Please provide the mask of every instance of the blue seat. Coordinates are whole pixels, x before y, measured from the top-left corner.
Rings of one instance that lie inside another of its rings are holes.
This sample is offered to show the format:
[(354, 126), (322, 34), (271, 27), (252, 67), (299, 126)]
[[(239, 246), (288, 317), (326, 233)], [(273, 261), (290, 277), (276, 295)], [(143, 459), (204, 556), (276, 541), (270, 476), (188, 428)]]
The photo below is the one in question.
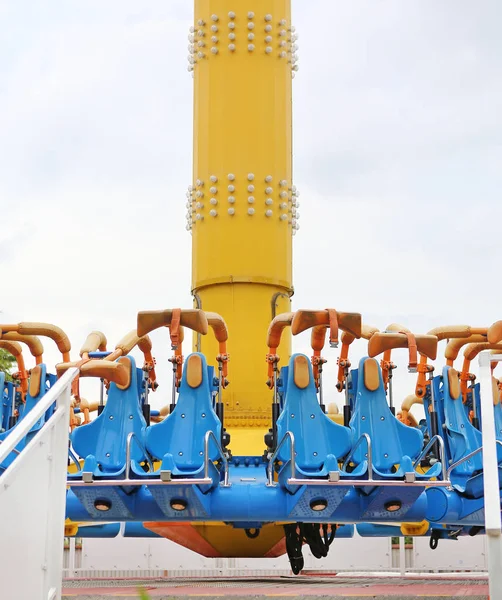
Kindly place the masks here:
[(5, 372), (0, 371), (0, 431), (6, 429), (4, 425), (4, 413), (6, 413), (7, 402), (5, 384)]
[[(448, 443), (453, 463), (461, 459), (470, 453), (482, 447), (482, 433), (472, 425), (463, 405), (459, 380), (457, 371), (451, 367), (445, 366), (442, 373), (443, 381), (443, 392), (445, 419)], [(451, 472), (451, 481), (454, 488), (458, 491), (470, 497), (479, 498), (483, 493), (482, 471), (483, 467), (482, 460), (482, 453), (480, 452), (458, 466)], [(498, 460), (501, 461), (501, 450), (498, 446)]]
[(2, 429), (5, 430), (9, 429), (10, 423), (9, 419), (12, 415), (12, 401), (13, 393), (15, 393), (16, 385), (11, 381), (4, 381), (3, 386), (2, 405), (3, 409), (2, 420)]
[[(354, 445), (363, 433), (369, 434), (372, 444), (373, 474), (374, 479), (402, 479), (406, 472), (414, 472), (417, 479), (430, 479), (439, 475), (441, 471), (441, 463), (436, 463), (426, 474), (415, 472), (413, 467), (413, 462), (419, 455), (423, 447), (423, 434), (419, 429), (407, 426), (398, 420), (391, 411), (388, 405), (380, 367), (376, 359), (367, 357), (360, 360), (358, 371), (358, 382), (354, 409), (350, 424), (352, 432), (352, 441)], [(352, 460), (356, 465), (367, 459), (367, 447), (363, 441), (353, 454)]]
[[(203, 354), (193, 353), (187, 358), (183, 372), (176, 409), (163, 421), (148, 428), (146, 436), (146, 446), (149, 453), (154, 457), (162, 461), (161, 468), (154, 473), (158, 474), (162, 471), (170, 471), (173, 478), (180, 477), (198, 477), (202, 475), (204, 468), (204, 439), (208, 431), (213, 431), (217, 440), (221, 439), (221, 423), (213, 408), (211, 388), (206, 360)], [(215, 461), (220, 456), (213, 441), (209, 446), (210, 461)]]
[[(330, 472), (339, 471), (338, 461), (344, 457), (349, 451), (351, 446), (349, 429), (332, 421), (322, 410), (318, 402), (311, 364), (308, 358), (302, 354), (296, 354), (291, 357), (287, 373), (287, 382), (283, 408), (277, 422), (277, 435), (279, 443), (288, 430), (293, 434), (295, 439), (296, 463), (296, 472), (304, 478), (319, 477), (327, 477)], [(290, 445), (286, 441), (279, 451), (278, 458), (286, 464), (290, 459)]]
[[(10, 433), (29, 413), (32, 409), (44, 395), (46, 392), (45, 384), (47, 375), (45, 364), (39, 364), (31, 370), (30, 379), (24, 409), (20, 414), (19, 418), (15, 426), (10, 430), (0, 433), (0, 444)], [(14, 460), (18, 453), (22, 451), (40, 428), (44, 425), (45, 418), (43, 415), (35, 424), (30, 431), (16, 446), (16, 452), (12, 452), (0, 465), (0, 472), (6, 469)]]
[[(71, 438), (73, 449), (80, 457), (85, 459), (82, 471), (93, 473), (94, 478), (124, 478), (126, 468), (126, 448), (128, 435), (133, 432), (142, 446), (144, 446), (146, 423), (141, 409), (138, 388), (138, 371), (133, 357), (128, 356), (117, 359), (130, 370), (130, 377), (127, 385), (121, 385), (111, 382), (108, 392), (108, 398), (102, 413), (95, 419), (88, 424), (76, 428), (73, 432)], [(142, 449), (133, 441), (131, 448), (131, 461), (135, 472), (144, 472), (140, 464), (146, 457)], [(82, 472), (68, 474), (69, 478), (81, 477)]]

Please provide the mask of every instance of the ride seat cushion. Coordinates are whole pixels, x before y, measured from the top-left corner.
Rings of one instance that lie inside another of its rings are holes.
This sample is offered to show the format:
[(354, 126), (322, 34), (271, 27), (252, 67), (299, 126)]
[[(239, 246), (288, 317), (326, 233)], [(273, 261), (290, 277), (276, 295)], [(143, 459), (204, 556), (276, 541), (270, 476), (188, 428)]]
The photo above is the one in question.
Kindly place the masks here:
[(187, 383), (189, 387), (194, 388), (198, 388), (201, 384), (203, 380), (203, 368), (202, 361), (200, 356), (196, 354), (192, 354), (187, 360), (186, 367), (185, 365), (186, 373)]
[(498, 407), (496, 406), (500, 404), (500, 391), (498, 386), (499, 384), (499, 380), (494, 377), (492, 377), (492, 383), (493, 403), (494, 407)]
[(132, 364), (129, 358), (125, 357), (122, 357), (117, 360), (117, 362), (125, 366), (126, 369), (128, 374), (128, 378), (126, 383), (124, 384), (116, 384), (118, 389), (123, 391), (128, 389), (131, 383), (131, 374)]
[(451, 399), (456, 400), (460, 397), (461, 391), (460, 386), (460, 382), (458, 376), (458, 372), (452, 368), (448, 370), (449, 395)]
[(308, 387), (310, 381), (309, 364), (308, 360), (306, 356), (298, 355), (294, 360), (293, 371), (294, 369), (294, 382), (297, 387), (301, 389), (304, 389)]
[(28, 392), (31, 397), (34, 398), (39, 395), (41, 386), (42, 371), (41, 367), (38, 365), (32, 369), (31, 372)]
[(364, 363), (364, 384), (366, 388), (370, 391), (376, 391), (380, 385), (379, 368), (378, 362), (373, 358), (368, 358)]

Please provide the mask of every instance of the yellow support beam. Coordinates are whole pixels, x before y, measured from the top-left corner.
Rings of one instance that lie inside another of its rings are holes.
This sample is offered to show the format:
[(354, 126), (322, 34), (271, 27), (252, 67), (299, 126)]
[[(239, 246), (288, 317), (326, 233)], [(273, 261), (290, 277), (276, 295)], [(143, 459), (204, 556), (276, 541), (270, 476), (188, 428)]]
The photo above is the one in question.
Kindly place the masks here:
[[(295, 67), (294, 49), (295, 35), (291, 25), (291, 0), (254, 0), (245, 7), (240, 3), (227, 0), (195, 0), (195, 17), (191, 41), (190, 69), (194, 76), (194, 151), (193, 182), (189, 189), (188, 226), (192, 234), (192, 292), (197, 306), (207, 311), (219, 312), (225, 319), (229, 330), (229, 386), (224, 393), (226, 427), (232, 435), (231, 447), (233, 454), (262, 454), (264, 447), (263, 435), (271, 425), (271, 393), (267, 390), (266, 333), (273, 314), (289, 311), (292, 288), (292, 235), (296, 228), (296, 197), (292, 179), (292, 95), (291, 82)], [(211, 362), (217, 354), (217, 344), (209, 335), (194, 340), (194, 347), (201, 350)], [(286, 331), (279, 352), (284, 365), (291, 352), (290, 332)]]

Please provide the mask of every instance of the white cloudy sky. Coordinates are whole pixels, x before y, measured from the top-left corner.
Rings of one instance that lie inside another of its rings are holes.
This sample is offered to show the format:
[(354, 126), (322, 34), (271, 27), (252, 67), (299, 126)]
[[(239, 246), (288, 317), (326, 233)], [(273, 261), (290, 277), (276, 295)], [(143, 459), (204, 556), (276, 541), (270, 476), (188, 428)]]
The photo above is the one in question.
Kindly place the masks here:
[[(462, 322), (484, 326), (501, 317), (500, 294), (502, 151), (502, 6), (498, 0), (293, 0), (293, 15), (300, 37), (300, 71), (294, 83), (295, 183), (301, 191), (301, 230), (295, 239), (295, 307), (335, 307), (362, 312), (366, 321), (382, 328), (396, 320), (421, 333), (439, 324)], [(185, 191), (191, 177), (191, 120), (192, 80), (186, 70), (187, 32), (192, 20), (192, 1), (72, 0), (0, 0), (0, 202), (3, 226), (0, 232), (1, 321), (40, 320), (57, 323), (69, 333), (76, 351), (89, 329), (101, 328), (113, 342), (133, 326), (139, 309), (190, 305), (190, 237), (184, 229)], [(403, 360), (397, 382), (402, 395), (415, 385), (406, 378)], [(49, 363), (57, 358), (49, 342)], [(353, 359), (365, 350), (360, 343)], [(162, 335), (155, 340), (168, 347)], [(296, 345), (306, 350), (306, 339)]]

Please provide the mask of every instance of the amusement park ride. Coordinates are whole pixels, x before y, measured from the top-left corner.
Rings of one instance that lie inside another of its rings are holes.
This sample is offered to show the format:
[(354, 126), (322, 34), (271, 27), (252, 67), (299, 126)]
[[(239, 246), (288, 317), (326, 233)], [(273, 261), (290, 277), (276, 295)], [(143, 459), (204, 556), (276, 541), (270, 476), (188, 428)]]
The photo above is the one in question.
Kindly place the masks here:
[[(132, 330), (110, 350), (104, 333), (90, 332), (76, 361), (66, 334), (53, 324), (27, 323), (0, 325), (0, 346), (16, 357), (19, 372), (11, 383), (0, 379), (3, 398), (0, 408), (0, 484), (56, 413), (54, 401), (33, 424), (30, 415), (58, 385), (58, 377), (71, 382), (70, 441), (66, 490), (66, 535), (115, 536), (120, 522), (125, 524), (124, 535), (160, 535), (208, 557), (275, 557), (287, 552), (294, 574), (303, 569), (302, 544), (308, 544), (315, 557), (325, 556), (336, 537), (352, 536), (355, 526), (361, 536), (430, 536), (431, 549), (441, 540), (485, 533), (485, 499), (489, 487), (500, 503), (498, 481), (483, 482), (483, 425), (495, 421), (497, 456), (491, 458), (502, 465), (502, 383), (495, 379), (482, 391), (469, 366), (480, 351), (502, 352), (502, 321), (486, 327), (444, 326), (419, 335), (396, 323), (379, 330), (366, 324), (360, 314), (327, 308), (292, 310), (292, 238), (299, 228), (299, 194), (292, 180), (292, 80), (297, 69), (297, 36), (291, 22), (290, 0), (251, 0), (248, 9), (230, 0), (195, 0), (195, 22), (189, 33), (189, 70), (194, 76), (194, 151), (193, 180), (187, 191), (187, 229), (192, 238), (192, 308), (141, 311)], [(393, 349), (407, 348), (409, 372), (416, 373), (417, 383), (396, 414), (392, 397)], [(150, 395), (157, 391), (156, 371), (172, 369), (173, 381), (168, 404), (158, 412), (150, 409)], [(169, 335), (173, 353), (168, 365), (156, 364), (149, 333), (161, 327)], [(91, 403), (80, 398), (79, 379), (89, 377), (101, 380), (101, 398)], [(61, 362), (52, 369), (44, 363), (41, 337), (52, 338), (61, 353)], [(311, 331), (312, 357), (291, 353), (291, 336)], [(331, 347), (340, 347), (337, 374), (325, 372), (322, 352), (327, 339)], [(343, 410), (323, 396), (323, 376), (336, 377)], [(367, 339), (367, 356), (356, 365), (350, 363), (350, 343), (359, 338)], [(183, 358), (182, 341), (189, 330), (193, 335), (193, 353)], [(417, 423), (409, 409), (415, 404), (422, 404), (426, 418)], [(36, 364), (27, 369), (22, 347), (27, 346)], [(439, 341), (446, 340), (445, 361), (437, 361)], [(481, 411), (482, 394), (489, 394), (490, 414)], [(130, 353), (137, 346), (145, 356), (139, 365)], [(460, 372), (453, 367), (462, 349), (464, 361)]]

